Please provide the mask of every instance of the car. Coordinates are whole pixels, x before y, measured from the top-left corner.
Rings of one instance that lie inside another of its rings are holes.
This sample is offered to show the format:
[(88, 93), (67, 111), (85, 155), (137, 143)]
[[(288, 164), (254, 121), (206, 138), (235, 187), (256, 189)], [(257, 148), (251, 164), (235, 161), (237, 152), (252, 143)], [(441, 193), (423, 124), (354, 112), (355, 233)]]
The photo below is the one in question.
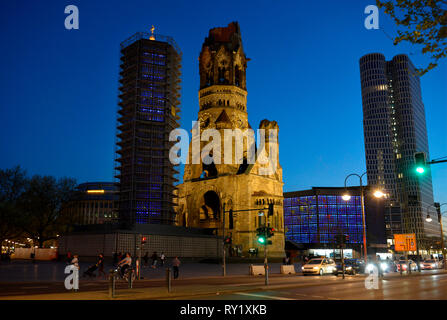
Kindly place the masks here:
[(435, 269), (439, 269), (441, 264), (440, 263), (438, 260), (434, 259), (430, 259), (423, 261), (420, 266), (421, 266), (421, 269), (426, 270)]
[[(345, 267), (345, 274), (353, 275), (361, 273), (363, 273), (365, 268), (364, 267), (364, 263), (362, 260), (356, 259), (344, 259)], [(336, 262), (337, 268), (337, 274), (341, 274), (342, 272), (342, 267), (341, 260), (340, 260)]]
[(380, 261), (375, 261), (368, 263), (368, 264), (366, 268), (367, 273), (371, 273), (373, 272), (375, 267), (377, 266), (380, 267), (380, 271), (383, 273), (393, 272), (395, 271), (394, 264), (388, 260), (382, 261), (378, 260)]
[(321, 276), (325, 274), (336, 274), (336, 272), (337, 268), (335, 263), (334, 260), (323, 257), (319, 258), (314, 258), (312, 259), (302, 267), (302, 271), (303, 275), (312, 274), (320, 275)]
[(408, 263), (407, 262), (406, 260), (398, 260), (400, 261), (396, 262), (397, 270), (399, 272), (401, 271), (400, 269), (402, 265), (402, 271), (406, 271), (407, 271), (408, 267), (408, 264), (410, 265), (410, 270), (412, 271), (416, 271), (417, 269), (417, 264), (412, 260), (408, 260)]

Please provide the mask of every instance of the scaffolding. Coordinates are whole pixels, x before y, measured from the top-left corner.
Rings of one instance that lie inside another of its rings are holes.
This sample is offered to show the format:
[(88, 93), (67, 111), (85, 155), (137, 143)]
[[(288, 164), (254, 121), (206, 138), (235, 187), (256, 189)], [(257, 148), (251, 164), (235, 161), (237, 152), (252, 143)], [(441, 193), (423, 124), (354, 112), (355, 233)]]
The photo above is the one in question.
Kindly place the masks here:
[(175, 224), (175, 185), (177, 171), (169, 159), (169, 150), (175, 142), (169, 142), (169, 135), (172, 130), (179, 127), (180, 100), (181, 52), (171, 37), (139, 32), (121, 43), (117, 123), (116, 159), (115, 161), (116, 177), (119, 181), (120, 189), (119, 196), (119, 214), (121, 222), (127, 227), (131, 227), (137, 224)]

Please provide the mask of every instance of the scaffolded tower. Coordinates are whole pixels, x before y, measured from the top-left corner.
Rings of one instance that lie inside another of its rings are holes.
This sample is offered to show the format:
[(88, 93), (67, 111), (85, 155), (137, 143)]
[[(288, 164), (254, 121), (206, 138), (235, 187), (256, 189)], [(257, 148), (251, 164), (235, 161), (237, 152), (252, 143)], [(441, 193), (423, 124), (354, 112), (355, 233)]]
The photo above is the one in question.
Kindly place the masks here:
[(174, 182), (178, 181), (175, 176), (178, 172), (169, 160), (169, 151), (173, 143), (169, 141), (169, 132), (178, 127), (180, 98), (181, 52), (172, 38), (154, 34), (152, 28), (151, 32), (140, 32), (121, 43), (119, 91), (117, 129), (116, 176), (119, 180), (120, 189), (119, 194), (119, 215), (121, 223), (126, 227), (130, 228), (136, 224), (174, 224), (175, 220), (174, 201)]

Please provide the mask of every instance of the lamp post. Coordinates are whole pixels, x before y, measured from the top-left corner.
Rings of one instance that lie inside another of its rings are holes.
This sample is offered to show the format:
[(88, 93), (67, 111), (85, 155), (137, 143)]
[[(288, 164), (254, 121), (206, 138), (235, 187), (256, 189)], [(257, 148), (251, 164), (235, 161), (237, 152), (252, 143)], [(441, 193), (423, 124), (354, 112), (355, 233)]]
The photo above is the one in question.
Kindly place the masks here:
[[(366, 172), (361, 175), (359, 175), (354, 173), (350, 174), (345, 178), (344, 184), (345, 190), (347, 187), (347, 181), (350, 176), (356, 176), (358, 177), (360, 181), (361, 201), (362, 222), (363, 232), (363, 249), (364, 253), (365, 267), (367, 264), (367, 252), (366, 231), (366, 221), (365, 217), (364, 198), (364, 194), (363, 187), (362, 178), (366, 173)], [(344, 195), (342, 200), (348, 201), (351, 197), (348, 195)]]
[[(366, 230), (366, 219), (365, 214), (364, 193), (362, 177), (368, 172), (366, 172), (361, 175), (359, 175), (355, 173), (350, 174), (345, 178), (344, 185), (346, 191), (347, 189), (347, 181), (350, 176), (356, 176), (358, 177), (360, 181), (361, 203), (362, 220), (363, 234), (363, 252), (365, 263), (365, 267), (367, 263), (367, 251)], [(374, 192), (374, 196), (377, 198), (381, 198), (385, 196), (385, 195), (382, 191), (378, 190)], [(351, 196), (348, 194), (342, 195), (342, 199), (346, 201), (350, 200)]]
[[(441, 214), (440, 212), (439, 220), (441, 232), (441, 246), (443, 257), (443, 263), (444, 269), (447, 269), (446, 257), (444, 243), (443, 228), (442, 223), (442, 213), (444, 213), (446, 212), (442, 212)], [(435, 205), (429, 205), (427, 208), (427, 216), (426, 221), (431, 223), (432, 219), (429, 214), (429, 208)], [(439, 206), (440, 209), (443, 205), (447, 205), (447, 203), (444, 203)]]

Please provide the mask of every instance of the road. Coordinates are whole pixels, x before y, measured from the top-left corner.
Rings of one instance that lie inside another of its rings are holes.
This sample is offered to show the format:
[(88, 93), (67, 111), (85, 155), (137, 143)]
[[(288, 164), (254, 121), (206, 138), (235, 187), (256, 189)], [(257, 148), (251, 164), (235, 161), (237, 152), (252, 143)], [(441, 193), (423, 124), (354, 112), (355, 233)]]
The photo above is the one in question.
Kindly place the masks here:
[(269, 300), (443, 300), (447, 299), (447, 273), (440, 275), (434, 275), (407, 277), (396, 277), (381, 281), (378, 290), (366, 289), (363, 281), (351, 283), (347, 283), (339, 282), (335, 285), (313, 286), (294, 288), (285, 288), (270, 290), (260, 290), (248, 292), (239, 292), (223, 295), (207, 295), (191, 298), (201, 300)]
[[(231, 265), (232, 274), (225, 277), (219, 275), (219, 265), (191, 264), (183, 264), (181, 279), (172, 280), (173, 292), (168, 294), (164, 277), (165, 268), (154, 269), (144, 268), (145, 279), (136, 281), (132, 289), (127, 289), (127, 283), (122, 280), (117, 281), (117, 299), (166, 299), (249, 300), (267, 299), (276, 300), (337, 300), (370, 299), (380, 300), (395, 299), (411, 300), (440, 299), (447, 299), (447, 274), (440, 270), (425, 270), (420, 274), (416, 272), (409, 276), (401, 276), (397, 273), (386, 274), (384, 280), (380, 282), (380, 289), (365, 289), (365, 275), (347, 276), (345, 280), (331, 275), (304, 277), (300, 274), (292, 275), (283, 275), (276, 273), (270, 274), (270, 286), (265, 288), (263, 276), (252, 277), (247, 275), (248, 265)], [(71, 299), (75, 296), (68, 295), (64, 285), (64, 264), (39, 264), (14, 263), (0, 266), (0, 298), (29, 297), (40, 295), (48, 295), (47, 299)], [(80, 291), (77, 295), (78, 299), (107, 299), (108, 281), (96, 278), (81, 278), (80, 285)]]

